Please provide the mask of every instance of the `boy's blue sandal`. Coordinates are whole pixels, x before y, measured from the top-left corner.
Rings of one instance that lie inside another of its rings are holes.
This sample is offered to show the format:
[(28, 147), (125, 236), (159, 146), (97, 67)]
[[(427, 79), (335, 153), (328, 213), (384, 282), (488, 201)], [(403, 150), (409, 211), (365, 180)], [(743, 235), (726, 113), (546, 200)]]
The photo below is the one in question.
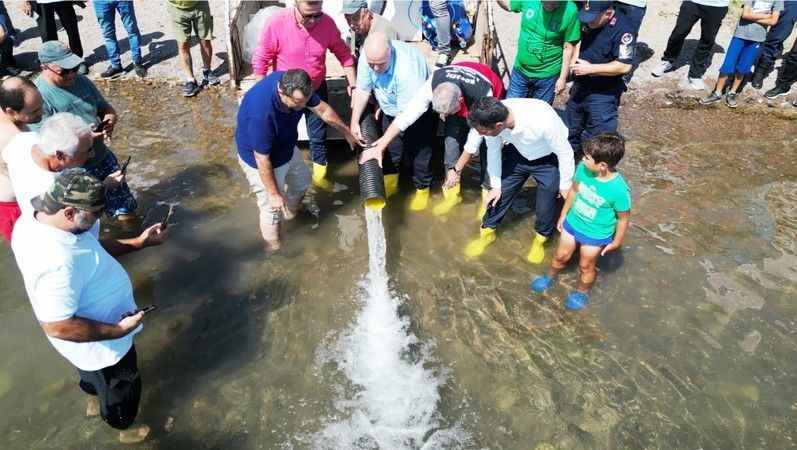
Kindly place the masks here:
[(546, 275), (542, 275), (537, 277), (531, 282), (530, 287), (533, 292), (538, 293), (542, 293), (552, 286), (554, 281), (550, 276)]
[(569, 310), (581, 310), (588, 302), (588, 296), (580, 291), (572, 291), (567, 297), (564, 303), (565, 308)]

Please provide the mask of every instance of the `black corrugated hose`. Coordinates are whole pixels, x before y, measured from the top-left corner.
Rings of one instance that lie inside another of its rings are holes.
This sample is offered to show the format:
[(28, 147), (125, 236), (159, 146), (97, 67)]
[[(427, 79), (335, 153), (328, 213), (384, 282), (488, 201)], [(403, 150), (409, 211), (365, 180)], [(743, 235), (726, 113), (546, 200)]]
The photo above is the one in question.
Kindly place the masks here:
[[(360, 194), (363, 199), (365, 207), (375, 209), (382, 209), (386, 203), (385, 189), (382, 169), (376, 159), (371, 159), (359, 165), (359, 178)], [(378, 130), (375, 118), (373, 114), (369, 112), (361, 121), (360, 125), (362, 137), (368, 147), (379, 138)]]

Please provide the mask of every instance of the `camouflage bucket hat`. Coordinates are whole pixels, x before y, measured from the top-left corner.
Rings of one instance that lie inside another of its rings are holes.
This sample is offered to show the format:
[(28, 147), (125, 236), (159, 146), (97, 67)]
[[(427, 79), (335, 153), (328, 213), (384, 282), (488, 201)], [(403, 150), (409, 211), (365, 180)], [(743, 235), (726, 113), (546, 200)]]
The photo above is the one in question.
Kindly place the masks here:
[(84, 168), (74, 168), (64, 170), (58, 174), (50, 188), (44, 193), (32, 199), (31, 203), (35, 210), (44, 212), (48, 214), (54, 214), (65, 207), (70, 206), (92, 212), (98, 212), (103, 210), (105, 206), (105, 189), (101, 181), (92, 176)]

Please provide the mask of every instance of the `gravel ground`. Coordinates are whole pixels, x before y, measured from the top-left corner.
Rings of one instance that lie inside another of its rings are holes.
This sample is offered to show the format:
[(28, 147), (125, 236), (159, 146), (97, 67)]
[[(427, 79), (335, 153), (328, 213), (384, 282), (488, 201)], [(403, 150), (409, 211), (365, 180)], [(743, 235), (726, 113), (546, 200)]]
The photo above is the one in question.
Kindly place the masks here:
[[(650, 71), (659, 60), (675, 22), (680, 0), (656, 0), (649, 2), (639, 41), (649, 50), (641, 52), (643, 60), (631, 83), (632, 90), (647, 89), (655, 94), (680, 93), (686, 89), (684, 83), (688, 69), (686, 65), (658, 79), (651, 76)], [(137, 15), (140, 30), (143, 36), (144, 57), (149, 67), (149, 77), (158, 80), (176, 80), (180, 75), (176, 48), (165, 0), (136, 1)], [(81, 19), (79, 24), (87, 62), (92, 65), (92, 75), (95, 76), (107, 66), (107, 58), (102, 38), (93, 9), (90, 3), (86, 9), (77, 9)], [(21, 41), (15, 52), (26, 67), (35, 68), (35, 53), (40, 44), (34, 20), (21, 14), (17, 7), (21, 1), (6, 1), (16, 27), (22, 30)], [(211, 9), (215, 19), (214, 59), (211, 67), (227, 81), (226, 47), (224, 34), (225, 2), (220, 0), (211, 0)], [(496, 23), (502, 45), (509, 63), (513, 62), (516, 49), (520, 15), (505, 12), (495, 4)], [(707, 72), (707, 85), (711, 84), (723, 59), (724, 48), (730, 40), (740, 12), (738, 8), (731, 8), (716, 39), (717, 43), (711, 66)], [(125, 31), (117, 19), (117, 35), (125, 52), (122, 56), (123, 64), (131, 63)], [(686, 61), (695, 47), (700, 25), (696, 25), (688, 39), (681, 57)], [(195, 69), (199, 66), (199, 52), (195, 45), (193, 52)], [(774, 73), (766, 81), (764, 89), (772, 87), (775, 77)], [(786, 49), (790, 47), (795, 38), (794, 34), (787, 42)], [(62, 40), (66, 40), (65, 32), (61, 30)]]

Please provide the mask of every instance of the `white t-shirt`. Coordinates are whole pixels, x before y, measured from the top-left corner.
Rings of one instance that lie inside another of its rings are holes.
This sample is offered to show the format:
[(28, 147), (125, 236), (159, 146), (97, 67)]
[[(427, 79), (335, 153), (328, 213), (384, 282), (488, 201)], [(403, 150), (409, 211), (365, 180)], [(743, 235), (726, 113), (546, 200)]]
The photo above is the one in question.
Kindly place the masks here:
[[(38, 134), (34, 132), (23, 132), (14, 137), (2, 151), (2, 157), (7, 165), (10, 180), (20, 208), (22, 216), (31, 216), (33, 212), (31, 200), (45, 192), (51, 187), (58, 172), (52, 172), (41, 167), (34, 161), (31, 150), (38, 141)], [(99, 236), (99, 219), (90, 230), (97, 239)]]
[[(89, 232), (75, 234), (41, 223), (31, 215), (25, 215), (18, 220), (15, 226), (11, 245), (36, 317), (39, 322), (57, 322), (75, 316), (111, 324), (117, 324), (123, 313), (136, 309), (131, 282), (126, 272), (119, 262), (104, 250), (94, 235)], [(47, 336), (57, 351), (79, 369), (87, 371), (95, 371), (115, 364), (128, 352), (133, 343), (133, 336), (143, 328), (139, 327), (131, 333), (121, 338), (110, 340), (78, 343)]]
[(548, 103), (537, 99), (519, 98), (512, 98), (500, 101), (511, 111), (515, 121), (514, 128), (506, 128), (496, 137), (481, 137), (475, 129), (470, 129), (464, 150), (471, 154), (476, 154), (483, 139), (486, 139), (487, 149), (487, 170), (492, 188), (500, 187), (502, 175), (502, 147), (507, 144), (513, 144), (521, 155), (528, 160), (536, 160), (552, 153), (557, 156), (560, 180), (560, 191), (570, 190), (574, 173), (574, 153), (568, 139), (568, 129), (556, 112)]

